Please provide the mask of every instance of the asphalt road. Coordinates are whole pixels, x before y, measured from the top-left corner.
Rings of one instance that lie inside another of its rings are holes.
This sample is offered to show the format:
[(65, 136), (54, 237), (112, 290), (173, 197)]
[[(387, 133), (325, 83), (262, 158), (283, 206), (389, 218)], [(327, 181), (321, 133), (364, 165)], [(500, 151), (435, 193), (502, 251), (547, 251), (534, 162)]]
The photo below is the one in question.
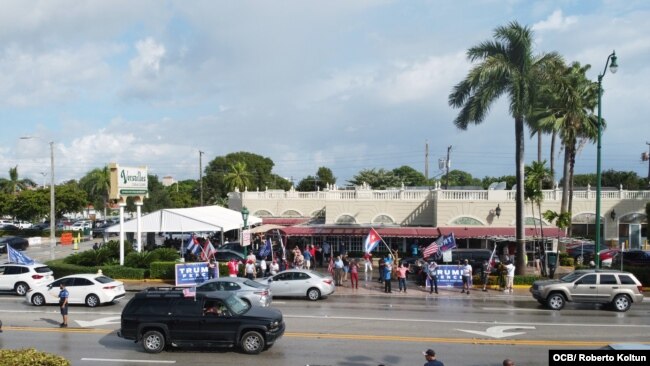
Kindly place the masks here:
[(274, 299), (274, 305), (283, 312), (287, 326), (286, 334), (270, 349), (257, 356), (250, 356), (231, 349), (208, 350), (194, 349), (173, 350), (154, 355), (144, 353), (140, 345), (118, 338), (115, 333), (119, 326), (120, 313), (130, 294), (122, 302), (93, 309), (72, 305), (70, 313), (71, 328), (63, 330), (58, 328), (60, 317), (57, 306), (34, 307), (26, 303), (23, 298), (7, 294), (0, 295), (0, 318), (4, 323), (4, 333), (0, 334), (0, 348), (32, 347), (64, 356), (75, 365), (166, 365), (337, 365), (422, 365), (425, 361), (421, 352), (428, 348), (434, 348), (445, 365), (500, 365), (504, 357), (512, 358), (520, 365), (548, 365), (548, 349), (596, 349), (608, 343), (633, 342), (650, 343), (650, 303), (635, 304), (627, 313), (618, 313), (595, 306), (570, 304), (560, 312), (546, 310), (528, 296), (504, 296), (493, 292), (492, 296), (474, 297), (451, 294), (439, 297), (332, 296), (316, 303), (297, 299)]

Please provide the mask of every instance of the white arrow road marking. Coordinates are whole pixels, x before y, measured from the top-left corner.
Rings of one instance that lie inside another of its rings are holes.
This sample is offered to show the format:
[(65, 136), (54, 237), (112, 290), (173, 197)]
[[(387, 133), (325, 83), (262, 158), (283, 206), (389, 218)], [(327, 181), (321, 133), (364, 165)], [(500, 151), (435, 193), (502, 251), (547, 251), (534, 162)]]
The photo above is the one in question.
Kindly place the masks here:
[(91, 321), (86, 321), (76, 320), (76, 323), (80, 325), (78, 326), (85, 327), (94, 327), (104, 325), (114, 324), (118, 324), (121, 319), (120, 315), (115, 317), (109, 317), (101, 318)]
[(505, 333), (509, 330), (520, 329), (537, 329), (533, 326), (492, 326), (494, 327), (487, 328), (486, 331), (465, 330), (461, 329), (457, 329), (457, 330), (465, 332), (498, 339), (516, 335), (525, 334), (525, 332), (511, 332)]

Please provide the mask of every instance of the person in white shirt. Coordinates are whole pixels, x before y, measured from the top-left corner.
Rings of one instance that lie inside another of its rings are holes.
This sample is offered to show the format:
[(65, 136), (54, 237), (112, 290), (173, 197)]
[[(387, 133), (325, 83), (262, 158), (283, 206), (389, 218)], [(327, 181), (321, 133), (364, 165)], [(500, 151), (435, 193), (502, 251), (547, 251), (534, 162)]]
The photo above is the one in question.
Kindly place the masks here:
[(465, 259), (464, 264), (461, 268), (462, 272), (463, 289), (461, 293), (465, 293), (466, 292), (469, 296), (470, 292), (470, 291), (469, 287), (471, 282), (472, 274), (472, 268), (467, 259)]
[(274, 258), (269, 268), (270, 275), (272, 276), (276, 275), (279, 271), (279, 265), (277, 261), (278, 260)]
[(507, 272), (506, 273), (506, 288), (503, 292), (513, 293), (513, 286), (515, 271), (515, 267), (511, 260), (505, 267)]
[(245, 269), (246, 277), (251, 280), (255, 278), (255, 270), (256, 272), (255, 262), (250, 260), (246, 262)]

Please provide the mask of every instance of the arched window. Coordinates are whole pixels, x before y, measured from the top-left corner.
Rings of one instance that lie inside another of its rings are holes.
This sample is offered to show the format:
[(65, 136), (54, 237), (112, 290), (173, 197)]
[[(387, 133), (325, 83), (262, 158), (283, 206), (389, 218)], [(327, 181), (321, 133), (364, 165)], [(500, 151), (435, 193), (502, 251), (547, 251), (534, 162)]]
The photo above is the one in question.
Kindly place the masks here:
[(298, 211), (294, 210), (287, 210), (281, 215), (284, 217), (302, 217), (302, 216)]
[(452, 221), (453, 226), (454, 225), (471, 226), (484, 226), (484, 224), (480, 221), (474, 218), (470, 217), (459, 217)]
[(375, 224), (393, 224), (395, 223), (393, 219), (390, 216), (386, 215), (377, 215), (372, 222)]
[(344, 215), (339, 216), (336, 221), (336, 224), (355, 224), (357, 223), (355, 218), (352, 216), (344, 214)]
[(254, 211), (253, 215), (259, 217), (273, 217), (272, 213), (267, 210), (259, 210), (255, 212)]

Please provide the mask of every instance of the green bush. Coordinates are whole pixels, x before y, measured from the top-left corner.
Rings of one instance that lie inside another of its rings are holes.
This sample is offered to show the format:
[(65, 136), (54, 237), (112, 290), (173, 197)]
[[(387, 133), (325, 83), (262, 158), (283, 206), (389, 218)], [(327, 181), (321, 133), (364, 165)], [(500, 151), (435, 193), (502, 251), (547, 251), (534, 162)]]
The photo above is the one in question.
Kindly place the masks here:
[(2, 365), (9, 366), (69, 366), (71, 362), (60, 356), (38, 351), (32, 348), (28, 349), (11, 350), (9, 349), (0, 349), (0, 361)]
[(112, 266), (100, 267), (104, 275), (112, 278), (119, 279), (126, 279), (141, 280), (145, 278), (148, 272), (148, 269), (137, 268), (133, 268), (122, 266), (116, 265), (118, 266)]
[(159, 261), (151, 263), (149, 272), (150, 278), (155, 279), (175, 279), (175, 266), (177, 262), (157, 262)]
[(169, 262), (179, 260), (180, 256), (177, 250), (172, 248), (158, 248), (151, 251), (151, 253), (154, 259), (151, 261)]
[(91, 266), (82, 266), (74, 264), (65, 263), (63, 259), (58, 259), (56, 260), (49, 261), (45, 263), (52, 269), (55, 278), (59, 278), (65, 276), (81, 273), (96, 273), (99, 267)]
[(573, 267), (575, 262), (574, 258), (571, 257), (567, 255), (563, 257), (561, 254), (560, 259), (560, 266), (566, 266)]
[(144, 251), (139, 253), (137, 252), (132, 252), (128, 254), (125, 258), (124, 262), (125, 266), (135, 268), (140, 268), (147, 269), (153, 261), (155, 259), (151, 252)]

